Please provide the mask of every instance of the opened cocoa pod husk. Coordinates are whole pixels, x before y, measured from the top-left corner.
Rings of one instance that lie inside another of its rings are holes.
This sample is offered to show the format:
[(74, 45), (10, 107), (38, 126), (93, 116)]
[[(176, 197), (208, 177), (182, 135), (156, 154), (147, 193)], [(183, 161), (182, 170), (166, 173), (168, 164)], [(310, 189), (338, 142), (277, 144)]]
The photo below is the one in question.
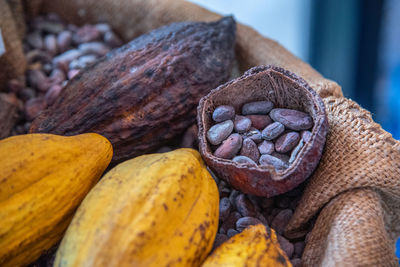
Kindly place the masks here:
[[(273, 66), (259, 66), (249, 70), (242, 76), (224, 84), (213, 90), (206, 96), (201, 99), (198, 107), (199, 147), (201, 153), (208, 166), (221, 178), (225, 180), (238, 190), (250, 194), (261, 196), (270, 197), (290, 191), (309, 177), (316, 167), (321, 157), (328, 129), (328, 123), (323, 102), (317, 93), (300, 77), (282, 68)], [(207, 132), (213, 124), (212, 114), (216, 107), (223, 105), (229, 105), (234, 107), (236, 114), (239, 114), (243, 105), (250, 102), (270, 100), (276, 108), (289, 108), (307, 113), (313, 118), (313, 124), (311, 138), (304, 145), (298, 153), (295, 159), (287, 168), (280, 170), (268, 165), (258, 165), (233, 162), (232, 160), (219, 158), (213, 155), (212, 147), (207, 140)]]

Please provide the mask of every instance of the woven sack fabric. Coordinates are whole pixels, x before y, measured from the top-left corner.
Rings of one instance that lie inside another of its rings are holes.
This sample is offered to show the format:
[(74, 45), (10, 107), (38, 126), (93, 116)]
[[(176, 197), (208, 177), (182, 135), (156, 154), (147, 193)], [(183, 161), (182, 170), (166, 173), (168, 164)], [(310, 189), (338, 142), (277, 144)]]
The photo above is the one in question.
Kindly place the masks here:
[[(249, 27), (239, 24), (237, 31), (237, 43), (236, 54), (242, 71), (254, 66), (271, 64), (290, 70), (305, 79), (323, 98), (327, 111), (330, 127), (326, 145), (322, 159), (315, 173), (310, 178), (300, 204), (286, 230), (287, 234), (293, 236), (303, 235), (309, 221), (318, 216), (312, 231), (308, 237), (303, 257), (304, 266), (397, 266), (394, 250), (394, 240), (400, 233), (400, 174), (400, 144), (371, 119), (370, 114), (352, 101), (343, 97), (340, 87), (335, 82), (325, 79), (307, 64), (294, 56), (276, 42), (263, 37)], [(127, 41), (147, 31), (172, 22), (186, 20), (207, 21), (219, 19), (220, 15), (183, 0), (146, 1), (132, 0), (87, 0), (33, 0), (23, 2), (27, 16), (35, 16), (41, 13), (54, 12), (69, 22), (77, 24), (107, 22)]]

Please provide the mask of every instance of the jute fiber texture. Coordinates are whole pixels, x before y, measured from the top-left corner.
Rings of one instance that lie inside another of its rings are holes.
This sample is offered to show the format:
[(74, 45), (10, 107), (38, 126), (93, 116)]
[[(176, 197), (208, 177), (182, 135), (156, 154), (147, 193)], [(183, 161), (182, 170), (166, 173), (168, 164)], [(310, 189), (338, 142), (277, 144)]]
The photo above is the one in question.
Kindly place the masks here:
[[(400, 143), (373, 121), (370, 114), (354, 102), (343, 97), (340, 86), (332, 81), (325, 79), (307, 64), (298, 59), (276, 42), (262, 36), (248, 26), (238, 24), (236, 54), (241, 71), (257, 65), (275, 65), (293, 72), (305, 79), (313, 89), (323, 97), (329, 120), (330, 130), (322, 159), (316, 171), (309, 179), (305, 192), (293, 217), (286, 230), (287, 236), (302, 236), (311, 218), (318, 217), (309, 238), (302, 258), (304, 266), (398, 266), (394, 251), (394, 240), (400, 235)], [(146, 1), (132, 0), (87, 0), (57, 0), (49, 1), (34, 0), (24, 2), (25, 11), (28, 16), (34, 16), (41, 13), (54, 12), (69, 22), (78, 24), (102, 22), (107, 22), (127, 41), (147, 31), (172, 22), (188, 20), (209, 21), (218, 19), (220, 15), (183, 0)], [(23, 48), (16, 51), (8, 51), (10, 57), (20, 58)], [(17, 23), (1, 17), (0, 26), (7, 22), (14, 27)], [(5, 0), (0, 0), (0, 5), (4, 6)], [(280, 25), (267, 25), (272, 28)], [(24, 65), (19, 70), (23, 73)], [(4, 72), (3, 63), (0, 68)]]

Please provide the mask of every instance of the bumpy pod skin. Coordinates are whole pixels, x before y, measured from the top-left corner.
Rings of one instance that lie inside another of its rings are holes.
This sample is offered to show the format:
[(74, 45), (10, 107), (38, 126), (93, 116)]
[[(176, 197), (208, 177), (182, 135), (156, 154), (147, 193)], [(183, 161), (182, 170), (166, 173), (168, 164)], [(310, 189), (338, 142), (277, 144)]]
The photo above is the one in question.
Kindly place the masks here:
[(217, 267), (221, 266), (228, 267), (244, 266), (253, 267), (285, 267), (292, 266), (285, 253), (281, 250), (274, 229), (268, 229), (268, 233), (264, 225), (258, 224), (247, 228), (242, 232), (232, 237), (217, 248), (206, 260), (201, 267)]
[(75, 215), (58, 249), (54, 266), (163, 266), (199, 266), (211, 250), (218, 226), (219, 204), (219, 196), (217, 187), (215, 182), (207, 170), (198, 152), (191, 149), (179, 149), (168, 153), (144, 155), (121, 163), (108, 172), (87, 196)]
[(30, 134), (11, 137), (0, 141), (0, 266), (24, 266), (36, 260), (42, 252), (50, 248), (59, 241), (71, 220), (76, 209), (92, 186), (96, 183), (112, 159), (112, 146), (107, 139), (97, 134), (90, 133), (70, 137), (66, 137), (47, 134)]
[(208, 23), (194, 22), (186, 22), (176, 23), (157, 29), (134, 40), (120, 48), (112, 51), (93, 65), (87, 68), (70, 81), (54, 104), (42, 113), (33, 123), (30, 131), (66, 135), (73, 135), (86, 132), (96, 132), (108, 138), (114, 146), (113, 161), (120, 162), (156, 149), (162, 144), (178, 135), (195, 122), (197, 105), (201, 97), (209, 93), (211, 89), (228, 80), (234, 57), (235, 33), (236, 29), (235, 22), (230, 16), (215, 22)]
[[(251, 69), (242, 76), (220, 86), (201, 99), (198, 108), (199, 145), (200, 151), (207, 165), (221, 178), (227, 181), (234, 187), (246, 193), (261, 196), (270, 197), (290, 191), (310, 176), (315, 169), (321, 157), (328, 129), (328, 122), (323, 102), (316, 92), (301, 78), (282, 68), (271, 66), (260, 66)], [(215, 108), (221, 105), (232, 105), (238, 114), (242, 104), (261, 100), (268, 100), (274, 103), (274, 107), (290, 108), (308, 113), (313, 119), (314, 124), (310, 140), (301, 149), (293, 163), (286, 169), (278, 171), (271, 166), (240, 165), (230, 160), (222, 159), (214, 156), (206, 137), (207, 130), (213, 125), (212, 114)]]

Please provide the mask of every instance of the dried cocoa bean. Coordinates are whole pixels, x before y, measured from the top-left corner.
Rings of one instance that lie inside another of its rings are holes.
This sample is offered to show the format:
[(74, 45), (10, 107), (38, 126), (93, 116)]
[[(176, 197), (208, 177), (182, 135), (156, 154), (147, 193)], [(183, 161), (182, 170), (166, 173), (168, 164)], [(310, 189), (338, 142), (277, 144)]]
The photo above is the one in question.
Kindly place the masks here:
[(236, 230), (240, 232), (241, 232), (246, 228), (251, 225), (263, 224), (262, 223), (259, 219), (252, 217), (247, 217), (249, 216), (241, 218), (236, 222)]
[(47, 35), (46, 35), (44, 39), (44, 47), (47, 52), (52, 55), (55, 55), (57, 52), (57, 40), (55, 35), (51, 34)]
[(298, 143), (300, 139), (300, 135), (296, 132), (287, 132), (279, 137), (276, 141), (275, 144), (275, 150), (280, 153), (286, 153), (292, 150)]
[(313, 121), (311, 117), (306, 113), (297, 110), (281, 108), (277, 108), (272, 110), (271, 109), (270, 116), (274, 121), (282, 123), (285, 127), (289, 128), (289, 129), (297, 131), (310, 129), (313, 125)]
[(266, 140), (272, 140), (274, 139), (284, 132), (285, 128), (284, 129), (284, 125), (279, 122), (274, 122), (266, 127), (262, 132), (262, 138)]
[(245, 115), (265, 115), (269, 113), (272, 109), (273, 107), (273, 103), (269, 101), (257, 101), (255, 102), (247, 103), (243, 105), (242, 110), (242, 114)]
[(250, 164), (257, 165), (256, 162), (255, 162), (251, 159), (245, 156), (236, 156), (231, 160), (234, 162), (236, 162), (240, 164)]
[(293, 244), (288, 241), (287, 239), (282, 236), (278, 234), (277, 237), (279, 243), (282, 250), (285, 252), (289, 259), (292, 258), (294, 250), (294, 248)]
[(235, 117), (234, 124), (234, 128), (237, 133), (244, 133), (251, 129), (251, 120), (243, 116), (237, 115)]
[(242, 217), (239, 212), (233, 211), (235, 212), (231, 212), (226, 220), (222, 223), (221, 228), (225, 229), (226, 232), (228, 229), (235, 228), (237, 220), (238, 220)]
[(62, 31), (57, 37), (57, 45), (58, 49), (60, 52), (64, 52), (68, 50), (70, 48), (72, 41), (72, 35), (70, 31)]
[(223, 106), (218, 106), (214, 111), (212, 117), (215, 122), (222, 122), (226, 120), (233, 120), (235, 117), (235, 111), (233, 107), (228, 105), (221, 105)]
[(216, 234), (215, 241), (214, 240), (213, 250), (220, 246), (223, 243), (229, 239), (225, 234), (218, 234), (220, 233)]
[(232, 159), (239, 151), (242, 145), (242, 137), (238, 134), (232, 134), (225, 140), (224, 140), (222, 144), (215, 150), (214, 155), (217, 157), (225, 159)]
[(289, 164), (293, 163), (295, 160), (302, 147), (304, 146), (304, 142), (303, 139), (301, 139), (298, 144), (293, 150), (291, 153), (291, 155), (288, 162), (289, 162)]
[(72, 40), (77, 44), (87, 43), (90, 42), (98, 40), (100, 40), (101, 36), (101, 34), (99, 30), (93, 25), (84, 25), (83, 27), (79, 28), (77, 32), (72, 36)]
[(232, 207), (230, 202), (229, 199), (230, 198), (225, 197), (220, 200), (219, 209), (219, 218), (221, 221), (225, 221), (228, 217), (230, 213)]
[[(184, 22), (176, 23), (157, 29), (134, 40), (119, 49), (112, 51), (108, 55), (87, 68), (68, 83), (54, 104), (41, 114), (32, 125), (31, 132), (44, 132), (65, 135), (74, 135), (85, 132), (96, 132), (108, 138), (114, 146), (114, 162), (134, 157), (155, 149), (167, 141), (182, 133), (189, 125), (194, 124), (198, 100), (213, 88), (227, 80), (230, 74), (234, 55), (235, 31), (235, 22), (230, 16), (215, 22), (208, 23), (196, 22)], [(82, 34), (82, 32), (91, 31), (101, 33), (94, 27), (89, 30), (79, 30), (73, 35), (76, 42), (93, 41), (98, 33)], [(80, 56), (81, 50), (71, 50), (56, 57), (53, 62), (69, 62)]]
[(257, 144), (263, 141), (261, 133), (258, 129), (254, 128), (250, 128), (250, 130), (243, 135), (245, 139), (246, 138), (249, 138), (255, 142)]
[(81, 52), (83, 55), (94, 54), (100, 56), (102, 56), (106, 54), (110, 51), (110, 48), (104, 44), (100, 42), (92, 42), (88, 43), (84, 43), (79, 45), (78, 48)]
[(272, 154), (274, 152), (275, 148), (274, 143), (270, 141), (263, 141), (258, 147), (260, 154)]
[(227, 234), (228, 237), (230, 238), (234, 236), (239, 233), (237, 230), (233, 229), (228, 229)]
[(240, 194), (236, 199), (235, 201), (235, 205), (238, 212), (243, 216), (245, 216), (254, 217), (256, 214), (255, 208), (253, 204), (244, 194)]
[(259, 161), (260, 153), (257, 146), (255, 142), (249, 138), (245, 138), (243, 141), (242, 147), (240, 151), (240, 155), (243, 156), (245, 156), (249, 158), (255, 162), (257, 162)]
[(220, 144), (232, 133), (234, 126), (233, 122), (231, 120), (227, 120), (225, 121), (214, 125), (208, 130), (207, 134), (207, 138), (210, 143), (214, 145), (218, 145)]
[(282, 170), (288, 167), (286, 163), (278, 158), (271, 155), (266, 154), (262, 154), (264, 155), (261, 155), (259, 162), (262, 165), (268, 165), (272, 166), (277, 170)]
[(280, 234), (281, 235), (283, 234), (284, 230), (289, 222), (289, 221), (293, 214), (292, 210), (288, 209), (284, 209), (279, 212), (272, 221), (271, 223), (271, 227), (276, 230), (276, 232)]
[(271, 118), (267, 115), (247, 115), (246, 117), (250, 119), (253, 127), (259, 130), (263, 129), (267, 126), (272, 123), (272, 122)]

